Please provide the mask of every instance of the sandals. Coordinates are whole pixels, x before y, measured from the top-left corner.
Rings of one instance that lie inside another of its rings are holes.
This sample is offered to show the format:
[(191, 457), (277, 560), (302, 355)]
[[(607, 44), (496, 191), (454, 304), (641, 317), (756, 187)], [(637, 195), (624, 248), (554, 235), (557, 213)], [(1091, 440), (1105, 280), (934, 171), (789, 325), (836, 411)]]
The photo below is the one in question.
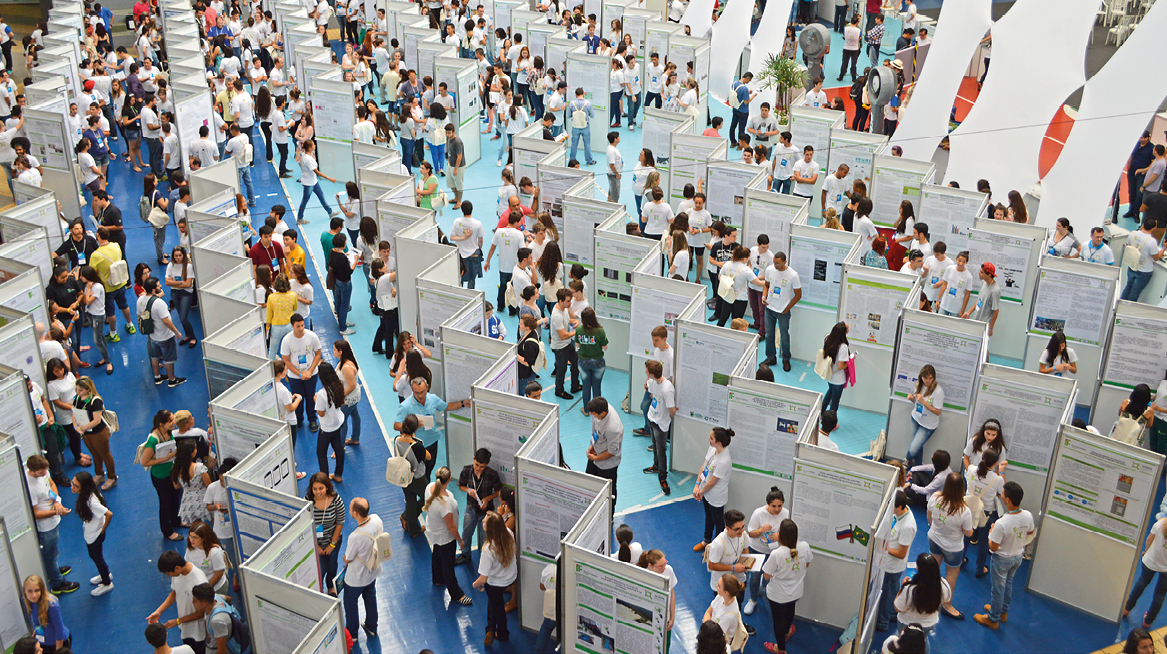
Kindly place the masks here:
[(180, 541), (184, 539), (185, 538), (181, 535), (177, 533), (172, 533), (168, 538), (169, 540), (174, 541)]
[(359, 446), (360, 444), (360, 440), (346, 439), (344, 442), (345, 445), (350, 446)]
[(462, 598), (457, 601), (457, 603), (464, 606), (468, 606), (472, 604), (472, 599), (468, 595), (464, 595)]

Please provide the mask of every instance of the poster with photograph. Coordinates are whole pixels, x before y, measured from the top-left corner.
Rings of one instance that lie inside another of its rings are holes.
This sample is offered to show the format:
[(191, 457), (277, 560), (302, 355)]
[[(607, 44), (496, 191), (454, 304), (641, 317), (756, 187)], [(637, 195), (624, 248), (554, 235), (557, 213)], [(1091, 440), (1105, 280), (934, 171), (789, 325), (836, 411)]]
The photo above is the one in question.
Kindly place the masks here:
[[(997, 281), (1001, 289), (1001, 302), (1022, 303), (1028, 272), (1028, 267), (1033, 245), (1033, 239), (1010, 236), (976, 229), (969, 229), (967, 242), (970, 259), (967, 265), (969, 270), (978, 271), (984, 262), (992, 262), (997, 270)], [(981, 283), (978, 277), (974, 276), (972, 291), (974, 295), (978, 294)]]
[(637, 582), (609, 570), (580, 561), (575, 565), (577, 625), (568, 625), (572, 632), (570, 636), (574, 651), (586, 654), (659, 654), (664, 652), (664, 635), (667, 619), (669, 593)]
[(652, 342), (651, 332), (655, 327), (663, 325), (668, 332), (668, 342), (675, 346), (675, 330), (677, 317), (693, 301), (693, 296), (673, 294), (632, 285), (631, 323), (645, 328), (630, 330), (628, 355), (642, 357), (651, 357), (654, 349)]
[(1048, 472), (1060, 426), (1069, 398), (1064, 394), (1040, 388), (982, 376), (980, 381), (975, 406), (968, 426), (971, 437), (987, 419), (996, 419), (1001, 425), (1002, 433), (1008, 434), (1008, 463), (1010, 467), (1017, 467), (1043, 474)]
[(876, 227), (893, 228), (899, 214), (899, 207), (902, 201), (909, 201), (917, 208), (920, 204), (921, 188), (924, 174), (916, 172), (892, 169), (885, 166), (876, 166), (870, 188), (874, 207), (871, 217)]
[(707, 200), (707, 207), (714, 221), (718, 221), (741, 229), (745, 200), (745, 187), (763, 170), (755, 166), (744, 170), (734, 166), (713, 166), (708, 168), (708, 183), (706, 188)]
[(924, 365), (931, 365), (935, 368), (937, 378), (943, 380), (945, 395), (944, 409), (966, 412), (971, 404), (973, 385), (979, 368), (982, 345), (980, 338), (950, 332), (937, 327), (923, 325), (905, 320), (896, 357), (893, 395), (899, 398), (905, 398), (914, 391), (919, 372)]
[(628, 322), (631, 316), (632, 286), (631, 280), (632, 271), (644, 258), (655, 243), (645, 239), (632, 239), (596, 233), (595, 240), (596, 272), (593, 283), (595, 287), (595, 310), (599, 319), (614, 319)]
[(801, 425), (808, 421), (810, 405), (771, 395), (730, 387), (728, 394), (727, 421), (735, 426), (736, 436), (734, 440), (742, 443), (744, 451), (750, 452), (750, 457), (733, 463), (733, 468), (789, 480), (793, 480), (793, 464), (795, 456), (795, 445)]
[(822, 463), (795, 458), (791, 504), (791, 519), (798, 523), (800, 539), (805, 540), (816, 553), (847, 561), (865, 563), (868, 557), (868, 545), (873, 534), (883, 498), (884, 482), (876, 478)]
[(894, 348), (899, 320), (904, 304), (913, 287), (913, 280), (875, 279), (867, 278), (848, 272), (845, 284), (846, 290), (843, 311), (843, 320), (849, 327), (848, 339), (852, 343), (867, 344), (885, 348)]
[(842, 279), (842, 269), (843, 261), (851, 251), (852, 245), (830, 241), (791, 235), (790, 242), (789, 264), (799, 275), (803, 293), (800, 304), (814, 309), (833, 313), (837, 312)]
[(1101, 345), (1109, 319), (1116, 281), (1066, 272), (1042, 269), (1040, 273), (1030, 328), (1031, 333), (1049, 336), (1058, 331), (1063, 331), (1067, 340), (1092, 345)]
[(1102, 383), (1108, 386), (1131, 389), (1143, 382), (1155, 389), (1163, 376), (1167, 358), (1167, 321), (1119, 315), (1114, 322), (1110, 345), (1103, 368)]
[(676, 402), (678, 409), (677, 416), (683, 416), (715, 426), (725, 426), (728, 408), (728, 380), (745, 351), (747, 345), (738, 339), (712, 334), (706, 331), (682, 327), (676, 335), (678, 351), (676, 378)]
[(491, 466), (495, 468), (504, 484), (513, 486), (515, 482), (515, 456), (519, 449), (533, 433), (545, 416), (547, 411), (539, 412), (532, 410), (516, 408), (474, 398), (472, 406), (474, 417), (474, 448), (487, 448), (492, 452)]
[(417, 335), (419, 342), (432, 352), (432, 361), (441, 362), (442, 356), (440, 325), (472, 301), (465, 297), (459, 289), (442, 290), (431, 288), (418, 288), (418, 320), (420, 333)]
[(1146, 502), (1155, 495), (1157, 463), (1151, 458), (1132, 456), (1105, 443), (1106, 439), (1099, 437), (1089, 440), (1070, 433), (1061, 433), (1061, 445), (1053, 469), (1053, 482), (1047, 517), (1062, 521), (1138, 548), (1142, 539), (1141, 525), (1146, 509)]

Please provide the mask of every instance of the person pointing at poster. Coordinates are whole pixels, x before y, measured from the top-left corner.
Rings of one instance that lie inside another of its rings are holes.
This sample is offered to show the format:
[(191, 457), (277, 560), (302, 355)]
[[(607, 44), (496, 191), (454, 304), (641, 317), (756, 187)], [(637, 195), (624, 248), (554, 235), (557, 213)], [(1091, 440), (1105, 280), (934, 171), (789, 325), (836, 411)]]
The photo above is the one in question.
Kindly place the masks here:
[(423, 377), (416, 377), (410, 380), (412, 393), (400, 406), (392, 428), (400, 433), (405, 417), (412, 414), (418, 418), (419, 428), (416, 432), (416, 438), (422, 441), (430, 455), (425, 462), (426, 478), (430, 475), (436, 463), (440, 433), (435, 423), (435, 416), (447, 410), (451, 411), (470, 407), (470, 399), (447, 403), (441, 398), (429, 392), (429, 382)]

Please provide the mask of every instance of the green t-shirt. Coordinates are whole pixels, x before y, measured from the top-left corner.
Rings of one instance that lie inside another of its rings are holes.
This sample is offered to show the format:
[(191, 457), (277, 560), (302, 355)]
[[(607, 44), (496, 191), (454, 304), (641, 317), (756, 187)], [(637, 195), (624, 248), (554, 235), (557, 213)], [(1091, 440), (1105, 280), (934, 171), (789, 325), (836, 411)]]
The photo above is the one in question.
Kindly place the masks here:
[[(163, 479), (169, 477), (173, 466), (173, 461), (168, 462), (151, 466), (149, 470), (151, 475), (155, 478)], [(159, 442), (157, 435), (152, 432), (145, 443), (146, 447), (155, 449)]]
[(591, 331), (581, 327), (576, 329), (575, 340), (578, 346), (578, 355), (580, 359), (594, 360), (603, 358), (604, 354), (603, 347), (609, 344), (603, 327)]
[[(322, 247), (324, 260), (326, 265), (326, 271), (328, 268), (328, 260), (331, 252), (334, 246), (333, 241), (334, 235), (327, 230), (322, 233), (320, 240)], [(348, 245), (346, 242), (345, 252), (348, 252)], [(344, 233), (342, 230), (337, 233)]]
[(432, 202), (435, 197), (438, 190), (438, 181), (437, 177), (431, 174), (429, 178), (425, 180), (422, 186), (423, 189), (428, 188), (432, 182), (435, 192), (434, 194), (420, 196), (420, 207), (424, 209), (432, 209)]

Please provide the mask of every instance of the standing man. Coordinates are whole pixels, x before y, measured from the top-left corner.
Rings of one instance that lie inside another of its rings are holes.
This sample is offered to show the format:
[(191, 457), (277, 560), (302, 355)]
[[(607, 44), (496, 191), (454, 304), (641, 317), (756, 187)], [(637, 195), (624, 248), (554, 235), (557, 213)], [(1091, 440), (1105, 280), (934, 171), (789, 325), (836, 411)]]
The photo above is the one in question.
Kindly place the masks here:
[[(594, 117), (593, 105), (586, 99), (584, 89), (580, 87), (575, 90), (575, 99), (568, 105), (567, 116), (570, 120), (572, 130), (571, 139), (571, 159), (578, 159), (578, 145), (581, 138), (584, 144), (586, 165), (591, 166), (596, 164), (592, 156), (590, 142), (590, 122)], [(594, 28), (589, 28), (590, 33)]]
[[(1083, 260), (1104, 265), (1113, 265), (1115, 261), (1112, 250), (1109, 245), (1104, 242), (1104, 229), (1100, 227), (1094, 227), (1091, 231), (1091, 239), (1081, 250), (1080, 255)], [(1155, 196), (1162, 196), (1161, 192)]]
[(614, 203), (618, 203), (620, 198), (621, 171), (623, 163), (622, 156), (618, 148), (620, 140), (620, 135), (615, 131), (610, 131), (607, 137), (608, 143), (606, 154), (608, 185), (608, 201)]
[(430, 455), (425, 462), (427, 477), (431, 474), (437, 460), (438, 446), (442, 431), (436, 427), (435, 416), (447, 411), (459, 410), (470, 406), (470, 399), (448, 403), (436, 395), (429, 392), (430, 384), (425, 377), (416, 377), (410, 380), (411, 394), (399, 407), (393, 426), (394, 430), (400, 431), (404, 419), (411, 414), (417, 417), (419, 424), (415, 437), (421, 441)]
[[(773, 263), (774, 255), (769, 249), (770, 240), (767, 234), (759, 234), (756, 241), (756, 245), (750, 248), (749, 265), (755, 277), (762, 278), (765, 272)], [(752, 327), (757, 330), (761, 339), (766, 340), (766, 331), (764, 317), (765, 300), (764, 289), (748, 288), (748, 298), (751, 311)]]
[(995, 322), (999, 314), (1001, 293), (1000, 287), (996, 280), (996, 274), (995, 265), (990, 262), (983, 263), (979, 272), (979, 277), (982, 282), (977, 303), (974, 308), (970, 309), (963, 314), (963, 318), (970, 318), (988, 323), (989, 327), (988, 334), (992, 337)]
[(732, 116), (728, 136), (735, 149), (741, 149), (740, 142), (746, 133), (746, 128), (749, 121), (749, 103), (756, 97), (757, 93), (751, 90), (748, 85), (752, 80), (753, 76), (751, 72), (745, 72), (740, 79), (731, 85), (730, 101), (732, 108)]
[(569, 364), (571, 368), (571, 391), (574, 393), (582, 390), (579, 380), (578, 357), (574, 343), (575, 332), (574, 325), (578, 324), (578, 320), (568, 317), (572, 294), (567, 288), (560, 288), (556, 295), (557, 301), (553, 309), (550, 323), (551, 335), (550, 342), (555, 358), (555, 395), (562, 399), (570, 400), (574, 398), (564, 390), (564, 380)]
[(1129, 268), (1127, 282), (1121, 294), (1119, 299), (1137, 302), (1142, 292), (1152, 276), (1154, 268), (1154, 262), (1160, 260), (1164, 254), (1152, 232), (1157, 226), (1156, 220), (1152, 218), (1145, 218), (1140, 229), (1130, 234), (1125, 244), (1139, 249), (1139, 256), (1137, 261), (1126, 260), (1132, 255), (1124, 255), (1124, 264)]
[(1167, 154), (1167, 149), (1162, 145), (1155, 145), (1153, 150), (1154, 154), (1154, 158), (1151, 164), (1145, 169), (1138, 171), (1144, 175), (1144, 179), (1140, 189), (1140, 195), (1152, 193), (1158, 193), (1161, 187), (1165, 170), (1167, 170), (1167, 158), (1163, 155)]
[(826, 208), (834, 208), (838, 216), (842, 216), (845, 207), (849, 199), (847, 193), (851, 186), (850, 180), (848, 179), (849, 169), (848, 164), (840, 164), (836, 173), (827, 176), (824, 182), (821, 199), (822, 213), (825, 220)]
[(567, 82), (561, 80), (556, 83), (555, 87), (548, 96), (546, 103), (546, 113), (553, 115), (553, 123), (551, 127), (552, 136), (557, 138), (564, 132), (565, 120), (564, 114), (567, 103), (565, 96), (567, 87)]
[(1022, 562), (1025, 544), (1036, 530), (1031, 512), (1019, 508), (1024, 494), (1023, 488), (1015, 481), (1007, 481), (1004, 486), (1001, 497), (1007, 513), (998, 519), (989, 532), (989, 548), (993, 554), (990, 564), (992, 579), (991, 604), (985, 605), (986, 614), (975, 614), (974, 619), (980, 624), (994, 630), (998, 629), (1000, 623), (1007, 621), (1014, 577)]
[(198, 654), (204, 652), (205, 630), (205, 620), (195, 614), (192, 591), (195, 586), (206, 583), (207, 579), (204, 573), (192, 563), (184, 559), (182, 554), (173, 550), (165, 550), (160, 554), (157, 564), (158, 570), (170, 579), (171, 591), (159, 607), (147, 617), (148, 624), (158, 623), (163, 613), (171, 606), (176, 606), (177, 618), (166, 621), (163, 626), (168, 629), (178, 627), (184, 644), (188, 646)]
[(869, 4), (872, 2), (876, 2), (876, 13), (869, 12), (868, 28), (865, 40), (872, 67), (879, 65), (880, 51), (881, 43), (884, 36), (884, 17), (879, 11), (879, 0), (868, 0)]
[(790, 311), (800, 300), (802, 295), (799, 275), (795, 270), (787, 265), (787, 255), (781, 251), (774, 254), (773, 264), (766, 269), (764, 276), (765, 286), (763, 292), (766, 304), (765, 329), (766, 365), (772, 366), (777, 364), (774, 327), (777, 323), (781, 338), (781, 352), (784, 371), (789, 372), (791, 368), (790, 361), (791, 357), (789, 328), (790, 324)]
[[(187, 378), (175, 377), (174, 368), (177, 358), (177, 343), (182, 337), (171, 318), (168, 304), (164, 296), (161, 282), (155, 277), (151, 276), (143, 282), (144, 294), (137, 299), (136, 310), (140, 323), (139, 328), (142, 333), (149, 336), (148, 349), (155, 385), (168, 381), (169, 388), (174, 388), (185, 382)], [(160, 375), (163, 367), (166, 373), (166, 378)]]
[(1129, 200), (1130, 204), (1127, 211), (1122, 217), (1135, 218), (1137, 209), (1142, 203), (1142, 191), (1146, 170), (1152, 162), (1154, 157), (1154, 147), (1150, 141), (1150, 135), (1149, 131), (1143, 131), (1127, 162), (1127, 180)]
[[(56, 249), (55, 254), (67, 258), (72, 271), (78, 271), (81, 266), (89, 265), (91, 256), (98, 247), (96, 240), (92, 237), (87, 235), (81, 219), (76, 219), (69, 226), (68, 238)], [(74, 272), (74, 277), (78, 276)]]
[(476, 530), (480, 547), (484, 541), (482, 522), (487, 512), (494, 509), (494, 500), (499, 497), (502, 489), (502, 483), (497, 471), (489, 465), (492, 455), (488, 449), (480, 448), (475, 452), (472, 464), (463, 467), (458, 478), (458, 486), (468, 497), (464, 513), (462, 531), (462, 550), (454, 564), (459, 565), (471, 562), (472, 539)]
[(772, 155), (769, 180), (772, 190), (777, 193), (786, 194), (791, 194), (793, 181), (792, 176), (793, 167), (799, 150), (791, 144), (792, 133), (788, 131), (779, 133), (779, 143), (774, 148)]
[[(447, 167), (449, 171), (448, 184), (454, 195), (453, 209), (457, 210), (463, 207), (462, 195), (464, 190), (464, 171), (466, 166), (464, 144), (461, 138), (456, 135), (454, 123), (447, 123), (445, 127), (446, 141), (446, 157)], [(481, 266), (481, 253), (479, 253), (479, 266)]]
[(818, 163), (813, 159), (814, 149), (810, 144), (803, 148), (803, 159), (795, 163), (793, 167), (792, 178), (794, 183), (793, 196), (812, 199), (814, 187), (817, 181), (820, 168)]
[(658, 52), (652, 52), (650, 56), (650, 64), (645, 67), (646, 83), (645, 87), (646, 93), (644, 102), (646, 109), (650, 104), (657, 109), (661, 109), (662, 105), (662, 99), (661, 94), (664, 86), (665, 76), (665, 68), (660, 62), (660, 56)]
[(158, 182), (166, 180), (163, 169), (161, 131), (161, 120), (156, 109), (156, 96), (152, 93), (147, 93), (140, 115), (140, 119), (142, 127), (142, 136), (147, 145), (149, 165)]
[(617, 476), (621, 455), (623, 432), (622, 422), (603, 397), (594, 397), (588, 403), (586, 409), (592, 418), (592, 428), (591, 443), (586, 454), (588, 460), (585, 471), (589, 474), (611, 480), (612, 484), (612, 500), (614, 504), (617, 496)]
[(887, 540), (887, 555), (883, 564), (883, 593), (876, 617), (876, 632), (888, 631), (890, 619), (897, 614), (893, 604), (901, 586), (900, 581), (907, 565), (907, 558), (914, 538), (917, 532), (917, 524), (909, 506), (908, 498), (904, 490), (900, 489), (895, 491), (891, 528)]
[[(230, 155), (234, 160), (240, 180), (240, 185), (245, 194), (249, 207), (256, 207), (255, 197), (250, 168), (248, 161), (248, 150), (251, 145), (247, 135), (242, 133), (237, 121), (231, 123), (229, 130), (230, 138), (227, 142), (225, 148), (225, 154)], [(302, 217), (303, 205), (299, 216)]]
[[(127, 325), (127, 331), (132, 334), (136, 333), (125, 295), (126, 289), (129, 284), (128, 268), (119, 245), (110, 241), (110, 228), (103, 226), (97, 229), (97, 242), (99, 246), (92, 256), (91, 265), (96, 270), (105, 290), (105, 314), (110, 333), (105, 338), (112, 343), (118, 343), (121, 339), (117, 332), (117, 318), (114, 311), (115, 306), (121, 310)], [(115, 265), (120, 263), (118, 275), (124, 275), (126, 280), (116, 284), (111, 281), (111, 273)]]
[[(496, 229), (492, 240), (492, 244), (484, 264), (484, 271), (489, 272), (490, 263), (497, 248), (499, 255), (498, 269), (499, 277), (499, 283), (496, 306), (500, 312), (505, 303), (505, 294), (507, 285), (511, 282), (513, 268), (518, 264), (517, 252), (523, 246), (525, 242), (522, 232), (517, 229), (523, 214), (519, 211), (509, 211), (507, 219), (507, 226), (501, 229)], [(515, 316), (518, 312), (515, 307), (508, 307), (508, 315)], [(515, 288), (514, 292), (517, 298), (523, 289)]]
[(760, 106), (760, 115), (749, 120), (749, 124), (745, 131), (752, 137), (754, 144), (770, 148), (773, 137), (779, 134), (779, 124), (776, 118), (771, 115), (771, 105), (767, 102), (763, 102)]
[(481, 249), (484, 239), (484, 232), (481, 222), (472, 217), (473, 205), (470, 201), (461, 202), (462, 215), (454, 221), (450, 234), (450, 239), (454, 241), (465, 268), (461, 281), (466, 284), (468, 289), (474, 289), (477, 278), (481, 276), (482, 268), (482, 254)]
[(80, 587), (78, 583), (64, 580), (64, 575), (71, 571), (70, 566), (58, 566), (58, 546), (60, 517), (72, 512), (63, 505), (56, 485), (49, 477), (49, 461), (40, 455), (30, 455), (26, 463), (27, 471), (26, 475), (29, 497), (34, 515), (41, 557), (50, 586), (50, 591), (55, 595), (67, 594), (75, 591)]
[(321, 361), (321, 344), (317, 335), (305, 328), (303, 315), (296, 313), (291, 316), (292, 332), (284, 336), (279, 350), (286, 367), (289, 386), (292, 393), (299, 395), (305, 400), (295, 409), (297, 424), (303, 424), (304, 412), (307, 413), (309, 430), (313, 432), (319, 431), (318, 416), (315, 407), (315, 395), (317, 379), (317, 369)]
[[(848, 26), (843, 30), (838, 30), (844, 32), (843, 58), (838, 81), (842, 81), (847, 68), (848, 61), (850, 61), (850, 71), (852, 83), (857, 79), (857, 63), (860, 52), (860, 44), (862, 35), (859, 26), (859, 16), (855, 15)], [(844, 14), (846, 10), (845, 4), (843, 8)]]
[(259, 241), (254, 244), (247, 253), (253, 265), (253, 272), (261, 265), (269, 265), (273, 278), (282, 272), (290, 275), (288, 265), (283, 246), (273, 240), (274, 229), (266, 224), (259, 229)]
[(125, 259), (125, 246), (126, 240), (121, 210), (110, 200), (106, 190), (93, 191), (93, 201), (94, 217), (98, 224), (108, 229), (109, 240), (117, 244), (121, 254), (121, 258)]
[(351, 634), (358, 634), (358, 600), (363, 599), (366, 616), (362, 626), (369, 637), (377, 637), (378, 614), (375, 584), (382, 568), (377, 559), (375, 540), (383, 531), (383, 522), (377, 514), (370, 514), (368, 501), (362, 497), (356, 497), (350, 503), (350, 514), (358, 526), (350, 536), (343, 558), (346, 570), (343, 597), (346, 630)]
[(653, 359), (645, 363), (646, 376), (645, 389), (651, 397), (649, 409), (647, 415), (649, 427), (652, 433), (654, 464), (642, 471), (646, 474), (657, 474), (662, 492), (666, 495), (671, 495), (671, 490), (667, 482), (668, 465), (667, 458), (667, 438), (671, 428), (672, 419), (677, 411), (675, 400), (675, 389), (672, 382), (663, 376), (664, 369), (660, 361)]

